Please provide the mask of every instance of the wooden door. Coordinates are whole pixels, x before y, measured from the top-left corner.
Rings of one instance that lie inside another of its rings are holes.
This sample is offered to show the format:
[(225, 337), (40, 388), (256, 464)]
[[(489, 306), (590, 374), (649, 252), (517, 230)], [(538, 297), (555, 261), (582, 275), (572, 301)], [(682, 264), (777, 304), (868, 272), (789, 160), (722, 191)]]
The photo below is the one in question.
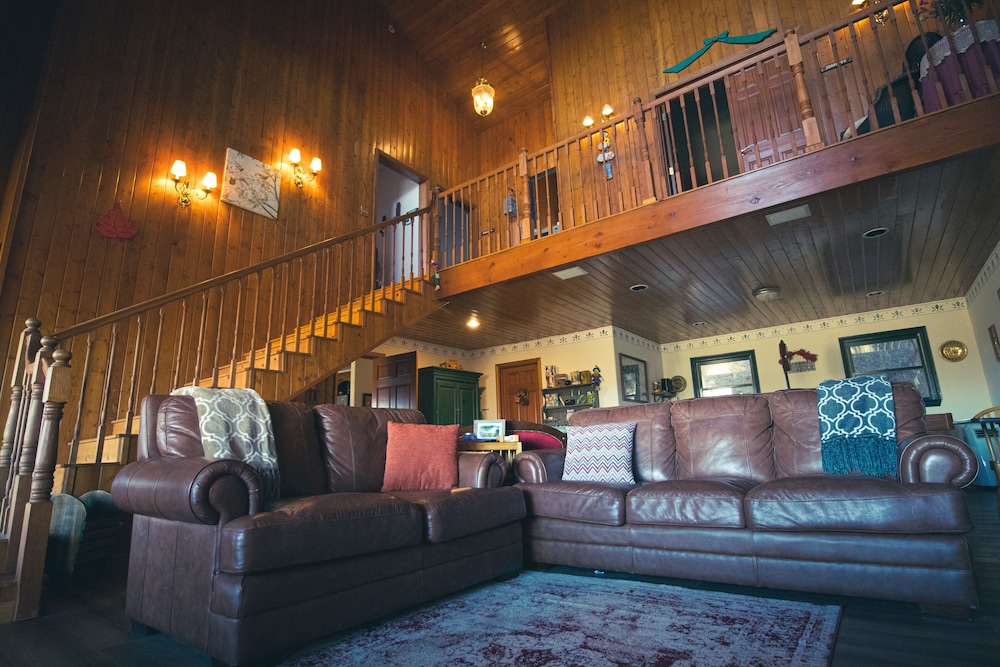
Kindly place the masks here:
[(524, 420), (538, 423), (542, 422), (541, 371), (540, 358), (496, 365), (498, 388), (498, 418), (512, 420)]
[(386, 408), (409, 408), (416, 409), (416, 351), (382, 358), (374, 362), (374, 388), (373, 407)]

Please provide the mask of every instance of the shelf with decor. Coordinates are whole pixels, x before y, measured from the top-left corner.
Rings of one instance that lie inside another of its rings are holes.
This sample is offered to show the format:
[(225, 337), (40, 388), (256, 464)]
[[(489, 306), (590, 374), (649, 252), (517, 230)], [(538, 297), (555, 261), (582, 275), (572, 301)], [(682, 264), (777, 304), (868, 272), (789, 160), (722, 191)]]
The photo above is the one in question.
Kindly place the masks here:
[(542, 389), (543, 402), (543, 423), (550, 426), (559, 427), (564, 427), (568, 424), (569, 418), (575, 411), (599, 406), (598, 392), (593, 384), (572, 384)]

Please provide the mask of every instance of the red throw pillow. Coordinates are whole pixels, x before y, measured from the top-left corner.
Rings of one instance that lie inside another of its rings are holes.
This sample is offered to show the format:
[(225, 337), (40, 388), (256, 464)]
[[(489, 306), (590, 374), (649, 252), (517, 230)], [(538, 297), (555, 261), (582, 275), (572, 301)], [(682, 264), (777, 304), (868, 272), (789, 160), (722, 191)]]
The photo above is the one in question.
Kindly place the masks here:
[(458, 425), (436, 425), (387, 422), (387, 436), (386, 464), (382, 491), (448, 489), (456, 486), (458, 482), (457, 443)]

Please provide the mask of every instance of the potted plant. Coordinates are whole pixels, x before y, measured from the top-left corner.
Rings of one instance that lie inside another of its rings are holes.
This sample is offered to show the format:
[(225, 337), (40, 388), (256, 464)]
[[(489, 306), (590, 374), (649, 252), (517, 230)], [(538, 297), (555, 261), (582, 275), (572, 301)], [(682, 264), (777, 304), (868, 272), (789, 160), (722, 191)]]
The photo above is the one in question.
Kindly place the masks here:
[(918, 7), (918, 16), (922, 21), (931, 18), (935, 18), (943, 22), (952, 33), (961, 28), (968, 20), (968, 13), (983, 5), (982, 0), (920, 0)]

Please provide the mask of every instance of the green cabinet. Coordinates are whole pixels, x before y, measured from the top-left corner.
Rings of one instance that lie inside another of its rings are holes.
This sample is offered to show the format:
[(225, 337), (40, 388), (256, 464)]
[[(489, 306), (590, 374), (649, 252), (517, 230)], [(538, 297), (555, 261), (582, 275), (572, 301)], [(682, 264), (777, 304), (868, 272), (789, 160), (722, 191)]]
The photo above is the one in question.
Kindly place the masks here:
[(480, 397), (478, 380), (481, 374), (476, 372), (437, 367), (425, 367), (418, 370), (418, 408), (424, 415), (428, 423), (441, 425), (456, 424), (463, 426), (473, 425), (473, 421), (480, 418)]

